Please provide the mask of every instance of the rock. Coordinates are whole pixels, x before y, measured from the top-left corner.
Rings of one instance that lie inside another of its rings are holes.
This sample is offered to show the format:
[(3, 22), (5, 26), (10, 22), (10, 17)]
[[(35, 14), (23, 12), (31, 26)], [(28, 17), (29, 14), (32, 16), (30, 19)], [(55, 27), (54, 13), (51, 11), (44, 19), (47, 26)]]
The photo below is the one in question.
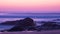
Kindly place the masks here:
[(9, 31), (22, 31), (27, 30), (32, 28), (28, 28), (31, 27), (34, 29), (33, 27), (35, 27), (35, 23), (34, 23), (33, 19), (32, 19), (28, 17), (22, 20), (17, 21), (16, 24), (12, 29), (8, 30)]

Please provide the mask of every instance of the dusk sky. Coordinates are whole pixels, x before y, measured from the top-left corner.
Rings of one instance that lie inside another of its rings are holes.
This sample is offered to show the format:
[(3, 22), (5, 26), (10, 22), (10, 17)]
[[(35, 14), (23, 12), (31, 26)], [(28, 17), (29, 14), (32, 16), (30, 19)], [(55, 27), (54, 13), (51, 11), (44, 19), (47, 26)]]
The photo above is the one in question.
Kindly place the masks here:
[(60, 0), (0, 0), (0, 12), (5, 13), (17, 13), (15, 12), (20, 13), (60, 13)]

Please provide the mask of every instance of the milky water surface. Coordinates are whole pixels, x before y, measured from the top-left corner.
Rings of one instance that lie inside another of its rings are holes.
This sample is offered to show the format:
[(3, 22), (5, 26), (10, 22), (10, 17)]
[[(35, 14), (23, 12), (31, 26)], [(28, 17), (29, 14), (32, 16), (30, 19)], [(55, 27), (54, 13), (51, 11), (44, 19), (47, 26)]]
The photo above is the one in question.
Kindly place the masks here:
[[(34, 14), (32, 13), (28, 14), (30, 13), (24, 14), (18, 14), (14, 13), (16, 14), (12, 14), (0, 15), (0, 23), (8, 21), (12, 21), (24, 19), (24, 18), (29, 17), (33, 19), (35, 21), (51, 21), (55, 19), (60, 19), (60, 13), (54, 14), (56, 13), (52, 14), (48, 14), (50, 13), (45, 14), (35, 13)], [(12, 27), (14, 26), (8, 25), (10, 26), (6, 25), (0, 25), (0, 30), (8, 29)]]

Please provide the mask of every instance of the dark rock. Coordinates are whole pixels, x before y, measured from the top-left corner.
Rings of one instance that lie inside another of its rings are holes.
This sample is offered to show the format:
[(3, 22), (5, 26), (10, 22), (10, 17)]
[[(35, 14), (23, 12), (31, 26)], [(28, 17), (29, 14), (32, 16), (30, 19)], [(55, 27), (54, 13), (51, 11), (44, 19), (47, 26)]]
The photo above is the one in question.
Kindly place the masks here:
[(56, 22), (46, 22), (42, 25), (42, 29), (47, 30), (49, 30), (60, 29), (59, 25), (60, 27), (60, 25), (56, 24)]
[(7, 22), (0, 23), (0, 25), (15, 25), (16, 23), (16, 21), (5, 21)]
[[(11, 29), (7, 31), (22, 31), (26, 30), (31, 29), (34, 29), (35, 25), (34, 21), (30, 18), (28, 17), (22, 20), (18, 21), (17, 21), (16, 25)], [(31, 27), (32, 28), (30, 28), (30, 27)]]

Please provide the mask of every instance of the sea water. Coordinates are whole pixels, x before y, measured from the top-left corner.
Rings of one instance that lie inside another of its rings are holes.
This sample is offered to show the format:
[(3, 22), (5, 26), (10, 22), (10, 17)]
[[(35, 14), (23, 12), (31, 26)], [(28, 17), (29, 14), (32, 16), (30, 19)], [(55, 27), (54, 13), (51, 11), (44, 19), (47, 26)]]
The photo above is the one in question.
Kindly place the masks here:
[[(51, 21), (55, 19), (60, 19), (60, 13), (15, 13), (11, 14), (5, 15), (0, 15), (0, 23), (2, 23), (8, 21), (12, 21), (24, 19), (24, 18), (29, 17), (33, 19), (35, 21)], [(0, 25), (0, 30), (4, 30), (12, 28), (14, 26), (10, 25), (9, 26), (7, 25)]]
[(13, 27), (15, 26), (13, 25), (0, 25), (0, 30), (8, 30), (12, 28)]

